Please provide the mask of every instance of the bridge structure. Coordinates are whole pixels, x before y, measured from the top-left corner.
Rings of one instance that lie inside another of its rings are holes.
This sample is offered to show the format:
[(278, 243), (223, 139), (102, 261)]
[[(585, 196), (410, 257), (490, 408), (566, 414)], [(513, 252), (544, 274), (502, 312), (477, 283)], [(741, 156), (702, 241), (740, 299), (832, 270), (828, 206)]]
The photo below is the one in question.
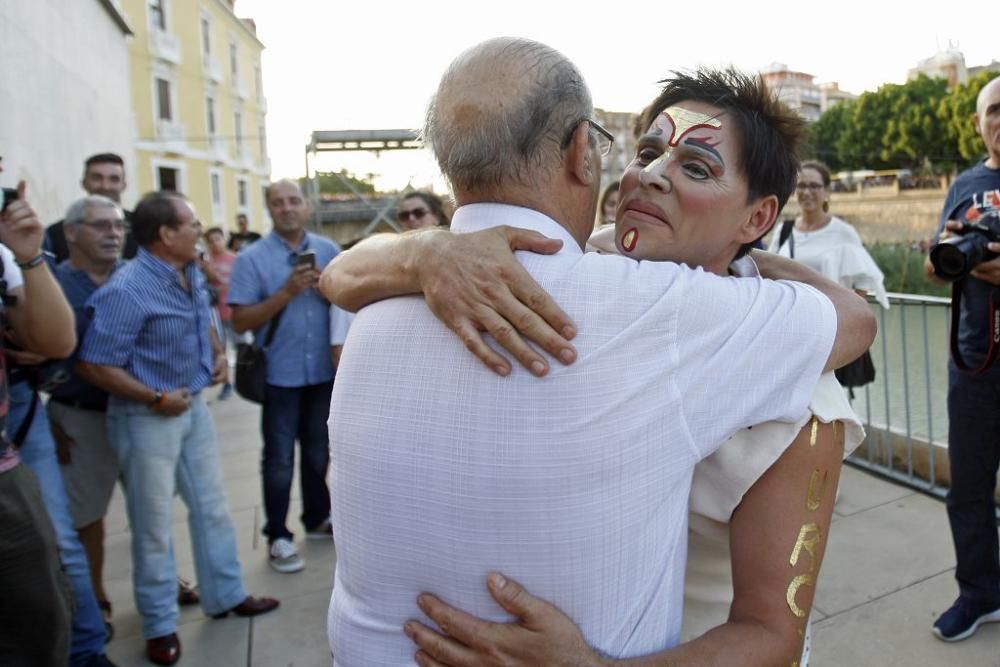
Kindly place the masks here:
[[(371, 130), (317, 130), (312, 132), (309, 143), (305, 147), (305, 168), (307, 180), (311, 183), (310, 192), (316, 214), (317, 224), (321, 226), (327, 222), (340, 222), (334, 213), (332, 219), (327, 221), (321, 212), (318, 173), (312, 168), (319, 153), (368, 152), (377, 156), (386, 151), (416, 150), (422, 147), (417, 131), (406, 129), (375, 129)], [(389, 213), (398, 205), (399, 197), (385, 197), (371, 198), (360, 192), (350, 181), (339, 174), (335, 174), (352, 193), (358, 201), (355, 209), (365, 211), (365, 217), (371, 217), (361, 230), (359, 238), (366, 237), (383, 225), (397, 232), (401, 230)]]

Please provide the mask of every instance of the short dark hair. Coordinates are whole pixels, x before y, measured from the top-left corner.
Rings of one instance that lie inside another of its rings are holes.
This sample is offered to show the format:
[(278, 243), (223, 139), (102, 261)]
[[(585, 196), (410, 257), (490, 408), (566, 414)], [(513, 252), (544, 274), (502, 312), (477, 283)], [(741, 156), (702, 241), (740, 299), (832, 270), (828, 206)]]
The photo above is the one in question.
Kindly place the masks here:
[(177, 212), (174, 205), (174, 201), (186, 201), (186, 197), (179, 193), (172, 191), (155, 191), (144, 195), (133, 212), (130, 224), (131, 232), (138, 245), (147, 248), (160, 239), (160, 228), (165, 226), (176, 230), (180, 225)]
[(122, 157), (114, 153), (101, 153), (90, 156), (85, 162), (85, 170), (95, 164), (99, 164), (112, 163), (124, 167), (124, 162)]
[(412, 191), (404, 195), (402, 200), (413, 198), (417, 198), (424, 202), (428, 207), (430, 211), (438, 220), (440, 226), (448, 227), (450, 224), (450, 219), (445, 210), (443, 201), (440, 197), (433, 193), (425, 191)]
[(819, 173), (825, 189), (829, 189), (832, 181), (832, 175), (828, 167), (822, 162), (815, 160), (811, 160), (801, 163), (800, 170), (811, 169)]
[(206, 238), (213, 234), (221, 234), (225, 239), (225, 232), (222, 228), (217, 226), (214, 226), (207, 229), (203, 232), (203, 236)]
[[(660, 81), (664, 86), (660, 94), (642, 113), (639, 133), (645, 132), (660, 113), (671, 106), (685, 102), (698, 101), (718, 107), (735, 121), (740, 141), (740, 166), (748, 185), (748, 202), (771, 195), (777, 198), (779, 212), (794, 190), (799, 167), (799, 151), (806, 135), (806, 123), (801, 117), (780, 101), (767, 87), (761, 76), (744, 73), (732, 67), (723, 69), (700, 68), (692, 73), (674, 72), (674, 76)], [(746, 244), (737, 255), (743, 256), (753, 244)]]

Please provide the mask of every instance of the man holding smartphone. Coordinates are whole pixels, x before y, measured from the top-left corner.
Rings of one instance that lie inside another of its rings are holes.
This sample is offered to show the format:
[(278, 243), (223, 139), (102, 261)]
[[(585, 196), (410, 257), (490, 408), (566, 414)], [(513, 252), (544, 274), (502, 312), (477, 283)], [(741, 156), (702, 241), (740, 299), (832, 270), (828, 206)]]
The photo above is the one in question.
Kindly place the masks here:
[(331, 539), (329, 491), (326, 482), (329, 454), (327, 420), (335, 370), (329, 350), (329, 302), (315, 290), (320, 272), (341, 250), (334, 242), (305, 230), (312, 211), (296, 182), (284, 180), (269, 185), (265, 200), (274, 225), (271, 233), (239, 254), (232, 272), (227, 301), (232, 308), (232, 326), (237, 333), (253, 330), (256, 340), (265, 341), (272, 326), (275, 332), (267, 350), (267, 383), (261, 421), (263, 438), (262, 479), (266, 520), (263, 530), (268, 539), (270, 565), (278, 572), (293, 573), (305, 567), (286, 524), (293, 473), (295, 441), (300, 442), (301, 519), (307, 538)]

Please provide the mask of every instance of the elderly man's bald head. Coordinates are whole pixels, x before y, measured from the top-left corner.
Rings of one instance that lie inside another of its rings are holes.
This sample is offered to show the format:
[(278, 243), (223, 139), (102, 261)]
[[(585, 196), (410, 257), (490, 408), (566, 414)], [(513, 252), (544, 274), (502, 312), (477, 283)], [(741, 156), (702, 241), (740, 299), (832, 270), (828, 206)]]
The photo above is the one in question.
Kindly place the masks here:
[(994, 78), (982, 87), (977, 97), (976, 113), (981, 116), (985, 113), (988, 103), (988, 99), (992, 97), (994, 93), (1000, 90), (1000, 76)]
[(557, 163), (562, 143), (575, 124), (591, 115), (592, 103), (588, 89), (576, 67), (559, 52), (541, 43), (519, 38), (495, 38), (474, 46), (459, 56), (445, 72), (428, 112), (424, 138), (431, 146), (443, 172), (457, 191), (473, 192), (496, 191), (512, 186), (528, 186)]

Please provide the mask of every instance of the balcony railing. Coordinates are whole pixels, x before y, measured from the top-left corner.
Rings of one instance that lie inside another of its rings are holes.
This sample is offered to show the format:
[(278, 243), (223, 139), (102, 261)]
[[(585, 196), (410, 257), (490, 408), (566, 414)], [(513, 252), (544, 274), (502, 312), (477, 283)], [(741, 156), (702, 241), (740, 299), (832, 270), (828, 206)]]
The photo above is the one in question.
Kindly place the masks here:
[(206, 78), (217, 84), (221, 83), (223, 80), (223, 73), (221, 65), (217, 59), (210, 57), (205, 57), (203, 60), (203, 73)]
[(156, 57), (174, 64), (180, 64), (182, 59), (181, 54), (181, 48), (179, 39), (171, 33), (154, 28), (150, 30), (149, 39), (150, 52)]
[(178, 122), (160, 119), (156, 125), (156, 135), (162, 149), (168, 151), (174, 151), (179, 152), (184, 150), (186, 146), (185, 129), (184, 125)]

